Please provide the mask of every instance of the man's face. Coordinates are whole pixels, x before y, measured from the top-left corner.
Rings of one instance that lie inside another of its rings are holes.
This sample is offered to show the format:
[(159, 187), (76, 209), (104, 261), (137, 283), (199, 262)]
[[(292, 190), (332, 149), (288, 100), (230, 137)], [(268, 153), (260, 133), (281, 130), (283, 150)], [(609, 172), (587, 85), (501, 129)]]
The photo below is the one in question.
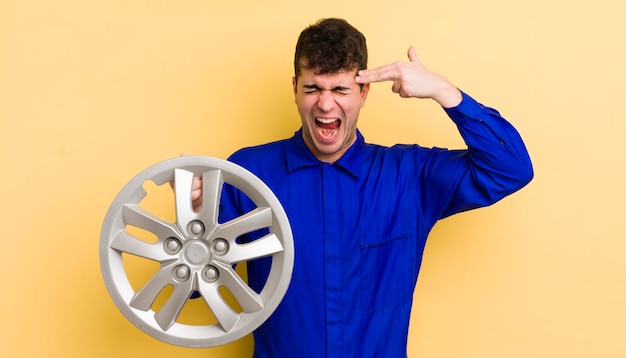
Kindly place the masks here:
[(297, 81), (294, 76), (293, 82), (295, 101), (302, 121), (303, 135), (305, 143), (314, 155), (323, 162), (333, 163), (341, 157), (356, 140), (357, 121), (360, 110), (364, 105), (369, 89), (369, 83), (362, 87), (354, 81), (358, 70), (328, 74), (316, 75), (314, 70), (302, 68), (300, 76)]

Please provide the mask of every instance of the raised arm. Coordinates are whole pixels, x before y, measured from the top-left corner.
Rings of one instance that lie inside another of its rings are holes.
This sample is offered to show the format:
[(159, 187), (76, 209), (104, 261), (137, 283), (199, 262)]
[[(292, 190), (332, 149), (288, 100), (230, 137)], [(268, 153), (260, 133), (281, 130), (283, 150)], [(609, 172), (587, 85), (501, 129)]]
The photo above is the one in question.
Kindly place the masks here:
[(532, 164), (524, 144), (517, 130), (494, 109), (484, 106), (457, 88), (446, 78), (431, 72), (418, 59), (414, 48), (410, 47), (408, 51), (409, 62), (398, 62), (367, 70), (359, 71), (356, 83), (393, 82), (392, 91), (404, 98), (428, 98), (438, 102), (457, 126), (467, 146), (465, 150), (432, 150), (425, 169), (419, 173), (428, 184), (422, 200), (432, 203), (437, 202), (443, 204), (432, 219), (436, 220), (458, 212), (489, 205), (518, 190), (529, 182), (533, 176)]

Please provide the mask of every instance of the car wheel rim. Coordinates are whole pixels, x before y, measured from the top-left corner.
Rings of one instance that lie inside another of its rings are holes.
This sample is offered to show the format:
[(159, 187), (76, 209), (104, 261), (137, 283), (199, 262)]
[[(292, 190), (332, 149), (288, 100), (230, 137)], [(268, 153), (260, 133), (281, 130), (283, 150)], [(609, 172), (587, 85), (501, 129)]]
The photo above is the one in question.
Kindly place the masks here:
[[(100, 264), (106, 286), (115, 304), (130, 321), (147, 334), (167, 343), (188, 347), (210, 347), (232, 342), (250, 333), (264, 322), (278, 306), (288, 287), (293, 267), (294, 253), (292, 233), (284, 210), (272, 191), (258, 178), (243, 168), (233, 163), (211, 157), (189, 156), (166, 160), (144, 170), (127, 183), (114, 200), (105, 217), (100, 238)], [(159, 185), (171, 183), (174, 190), (175, 222), (170, 222), (142, 208), (139, 204), (147, 195), (143, 186), (147, 180)], [(224, 223), (217, 222), (222, 189), (225, 182), (237, 188), (253, 201), (257, 209)], [(265, 257), (271, 257), (271, 267), (265, 285), (258, 293), (247, 285), (244, 279), (235, 270), (233, 266)], [(129, 255), (159, 263), (159, 269), (138, 291), (132, 288), (121, 255)], [(194, 325), (177, 321), (183, 307), (194, 292), (198, 292), (217, 320), (215, 324)], [(192, 207), (191, 193), (194, 175), (202, 178), (203, 197), (201, 209), (196, 212)], [(260, 229), (268, 229), (270, 233), (245, 245), (235, 241), (239, 236)], [(136, 237), (127, 230), (129, 224), (156, 235), (156, 242), (147, 242)], [(219, 289), (224, 286), (229, 290), (241, 309), (236, 312), (220, 294)], [(173, 287), (172, 293), (160, 308), (152, 308), (157, 297), (166, 286)]]

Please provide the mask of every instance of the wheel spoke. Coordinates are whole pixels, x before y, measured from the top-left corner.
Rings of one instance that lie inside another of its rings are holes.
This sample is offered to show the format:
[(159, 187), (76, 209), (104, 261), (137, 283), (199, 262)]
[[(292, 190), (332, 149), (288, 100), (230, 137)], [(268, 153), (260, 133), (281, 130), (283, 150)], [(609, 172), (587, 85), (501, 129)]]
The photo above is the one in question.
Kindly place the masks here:
[(135, 238), (125, 231), (119, 231), (112, 241), (110, 245), (111, 248), (119, 251), (152, 260), (162, 262), (172, 258), (168, 254), (163, 251), (162, 247), (159, 243), (153, 244)]
[(272, 255), (277, 253), (283, 251), (283, 247), (276, 235), (272, 233), (249, 243), (243, 244), (232, 245), (227, 253), (222, 256), (218, 259), (231, 263), (235, 263), (244, 261), (248, 261)]
[(123, 207), (123, 219), (126, 224), (129, 225), (135, 226), (153, 233), (160, 239), (168, 237), (179, 237), (182, 235), (176, 231), (173, 225), (149, 213), (137, 205), (125, 204)]
[(189, 297), (191, 296), (193, 279), (189, 279), (184, 283), (174, 285), (174, 291), (165, 304), (155, 315), (155, 319), (163, 331), (167, 331), (175, 322)]
[(248, 286), (246, 282), (241, 278), (231, 266), (218, 263), (215, 265), (220, 267), (220, 283), (227, 287), (232, 293), (239, 303), (245, 312), (255, 312), (263, 308), (263, 303), (259, 294), (258, 294)]
[(216, 225), (219, 211), (219, 206), (223, 184), (224, 183), (221, 170), (212, 170), (202, 174), (202, 189), (203, 195), (202, 208), (199, 214), (202, 220), (206, 222), (207, 224)]
[(223, 238), (231, 242), (232, 242), (238, 237), (242, 235), (259, 229), (266, 228), (272, 225), (272, 210), (268, 207), (264, 207), (260, 208), (256, 208), (250, 212), (225, 223), (219, 227), (214, 236)]
[(224, 300), (218, 292), (219, 284), (215, 283), (209, 284), (199, 280), (199, 290), (205, 301), (218, 321), (220, 326), (225, 332), (229, 332), (235, 325), (239, 321), (240, 317)]
[(172, 269), (175, 264), (174, 263), (161, 267), (159, 270), (145, 286), (137, 292), (131, 300), (129, 305), (134, 308), (144, 311), (148, 311), (159, 294), (167, 285), (174, 285), (175, 283), (172, 277)]
[(193, 220), (196, 215), (193, 210), (191, 197), (194, 173), (181, 169), (174, 169), (174, 187), (176, 211), (177, 220), (181, 228), (185, 228), (190, 221)]

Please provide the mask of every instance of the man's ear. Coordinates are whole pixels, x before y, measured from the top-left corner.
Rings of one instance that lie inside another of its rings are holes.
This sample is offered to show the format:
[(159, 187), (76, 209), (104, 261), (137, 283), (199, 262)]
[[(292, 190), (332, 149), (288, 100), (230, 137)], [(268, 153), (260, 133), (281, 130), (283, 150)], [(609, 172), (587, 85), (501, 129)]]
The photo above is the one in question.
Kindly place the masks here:
[(294, 95), (298, 94), (297, 93), (297, 79), (295, 75), (293, 78), (292, 76), (292, 83)]
[(370, 83), (366, 83), (365, 85), (364, 83), (361, 89), (361, 99), (362, 97), (361, 103), (361, 107), (362, 109), (365, 105), (365, 102), (369, 92), (370, 87)]

